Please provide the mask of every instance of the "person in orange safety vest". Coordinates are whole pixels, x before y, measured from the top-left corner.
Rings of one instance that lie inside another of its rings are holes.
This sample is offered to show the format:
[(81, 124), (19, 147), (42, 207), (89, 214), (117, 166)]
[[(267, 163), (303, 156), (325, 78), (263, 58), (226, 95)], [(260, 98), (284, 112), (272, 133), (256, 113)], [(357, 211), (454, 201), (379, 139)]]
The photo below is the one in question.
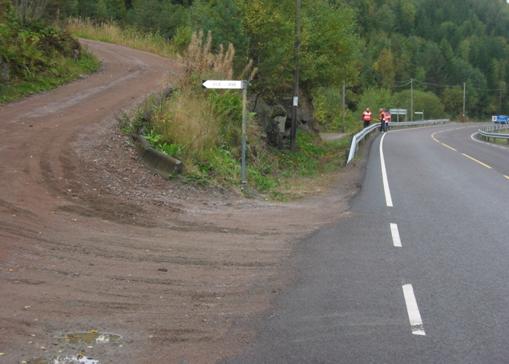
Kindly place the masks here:
[(369, 126), (372, 119), (372, 113), (369, 108), (366, 108), (364, 112), (362, 114), (362, 119), (364, 123), (364, 128), (368, 127)]

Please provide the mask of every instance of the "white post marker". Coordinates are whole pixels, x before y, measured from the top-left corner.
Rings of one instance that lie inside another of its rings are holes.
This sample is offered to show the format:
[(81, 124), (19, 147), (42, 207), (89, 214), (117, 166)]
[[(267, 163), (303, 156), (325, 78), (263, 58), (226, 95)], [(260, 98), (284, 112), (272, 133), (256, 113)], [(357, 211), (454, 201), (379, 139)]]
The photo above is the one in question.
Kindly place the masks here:
[(243, 80), (205, 80), (201, 83), (203, 87), (209, 89), (239, 89), (243, 90), (242, 101), (243, 99), (242, 114), (242, 139), (241, 174), (241, 183), (243, 187), (247, 184), (247, 171), (246, 164), (247, 142), (247, 94), (248, 82)]
[(424, 330), (422, 320), (415, 297), (413, 288), (411, 284), (407, 284), (402, 286), (408, 314), (409, 320), (411, 327), (413, 335), (425, 336), (426, 334)]

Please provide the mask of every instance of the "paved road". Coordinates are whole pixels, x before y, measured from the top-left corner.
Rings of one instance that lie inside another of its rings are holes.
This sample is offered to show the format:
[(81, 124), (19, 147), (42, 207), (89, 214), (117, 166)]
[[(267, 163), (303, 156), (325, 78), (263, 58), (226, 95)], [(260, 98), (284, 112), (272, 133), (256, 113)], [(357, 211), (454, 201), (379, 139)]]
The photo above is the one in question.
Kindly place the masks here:
[[(508, 236), (509, 204), (509, 150), (478, 143), (469, 138), (476, 126), (449, 125), (440, 127), (392, 131), (383, 138), (378, 138), (372, 145), (362, 190), (353, 202), (350, 215), (335, 226), (320, 231), (300, 244), (295, 262), (298, 272), (294, 285), (281, 295), (274, 311), (258, 324), (259, 338), (242, 356), (230, 359), (231, 363), (509, 363), (509, 240)], [(381, 150), (388, 178), (383, 182)]]

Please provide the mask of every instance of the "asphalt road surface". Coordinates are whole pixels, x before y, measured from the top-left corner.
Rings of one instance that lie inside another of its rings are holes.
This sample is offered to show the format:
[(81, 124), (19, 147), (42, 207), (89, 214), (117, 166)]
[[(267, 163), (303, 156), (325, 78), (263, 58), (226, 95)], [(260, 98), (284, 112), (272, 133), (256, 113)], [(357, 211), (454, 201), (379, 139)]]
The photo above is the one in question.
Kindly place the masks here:
[(351, 214), (336, 225), (322, 230), (300, 243), (295, 261), (298, 272), (295, 282), (279, 298), (274, 309), (258, 325), (259, 334), (255, 343), (239, 357), (230, 359), (228, 363), (509, 363), (509, 149), (478, 142), (471, 138), (478, 125), (451, 124), (444, 126), (391, 131), (373, 142), (361, 191), (352, 203)]

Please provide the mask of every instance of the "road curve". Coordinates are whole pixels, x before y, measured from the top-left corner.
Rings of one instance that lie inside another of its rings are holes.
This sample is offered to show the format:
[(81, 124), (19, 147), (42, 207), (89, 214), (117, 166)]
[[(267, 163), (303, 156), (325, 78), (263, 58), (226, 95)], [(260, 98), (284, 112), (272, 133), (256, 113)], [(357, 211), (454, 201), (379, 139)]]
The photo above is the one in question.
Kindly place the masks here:
[[(509, 219), (509, 181), (504, 176), (508, 162), (508, 151), (476, 143), (468, 138), (477, 126), (452, 124), (445, 126), (389, 131), (382, 140), (379, 136), (371, 147), (366, 174), (361, 191), (353, 202), (349, 216), (334, 226), (323, 229), (301, 243), (295, 259), (298, 274), (293, 287), (286, 290), (277, 301), (276, 308), (258, 323), (258, 340), (242, 355), (229, 359), (228, 363), (468, 363), (503, 363), (509, 356), (507, 338), (509, 334), (509, 287), (507, 223)], [(490, 169), (478, 163), (477, 159), (494, 165)], [(384, 184), (381, 163), (386, 165), (386, 180)], [(392, 206), (386, 201), (390, 191)]]
[[(137, 104), (148, 94), (162, 90), (174, 76), (177, 66), (167, 59), (118, 46), (85, 40), (81, 42), (102, 60), (102, 66), (99, 72), (46, 93), (29, 97), (0, 107), (0, 181), (0, 292), (0, 343), (1, 361), (10, 363), (42, 359), (52, 362), (56, 355), (75, 355), (82, 347), (66, 347), (61, 339), (68, 331), (106, 330), (123, 330), (108, 322), (107, 317), (113, 318), (138, 304), (124, 297), (114, 296), (115, 290), (105, 285), (106, 278), (114, 272), (120, 277), (120, 258), (130, 252), (127, 246), (121, 253), (114, 232), (124, 239), (136, 238), (136, 233), (128, 224), (125, 229), (108, 228), (108, 221), (133, 218), (140, 208), (124, 203), (103, 192), (103, 187), (86, 174), (87, 166), (77, 152), (75, 143), (81, 138), (114, 123), (115, 114)], [(125, 354), (121, 352), (114, 355), (123, 358)], [(99, 217), (95, 222), (91, 217), (95, 215)], [(123, 285), (119, 279), (116, 286)], [(120, 210), (115, 220), (116, 209)]]
[(65, 189), (64, 183), (57, 183), (65, 179), (64, 170), (68, 168), (79, 168), (79, 166), (65, 166), (65, 159), (71, 149), (70, 145), (83, 131), (115, 116), (118, 112), (138, 103), (148, 94), (159, 91), (169, 81), (170, 71), (175, 68), (170, 61), (141, 52), (135, 52), (126, 48), (90, 41), (83, 41), (103, 62), (101, 71), (84, 79), (59, 88), (51, 92), (30, 97), (19, 102), (5, 105), (0, 108), (0, 133), (2, 137), (0, 160), (1, 166), (0, 175), (1, 181), (7, 181), (0, 191), (0, 199), (3, 206), (31, 212), (41, 218), (63, 203), (57, 191)]

